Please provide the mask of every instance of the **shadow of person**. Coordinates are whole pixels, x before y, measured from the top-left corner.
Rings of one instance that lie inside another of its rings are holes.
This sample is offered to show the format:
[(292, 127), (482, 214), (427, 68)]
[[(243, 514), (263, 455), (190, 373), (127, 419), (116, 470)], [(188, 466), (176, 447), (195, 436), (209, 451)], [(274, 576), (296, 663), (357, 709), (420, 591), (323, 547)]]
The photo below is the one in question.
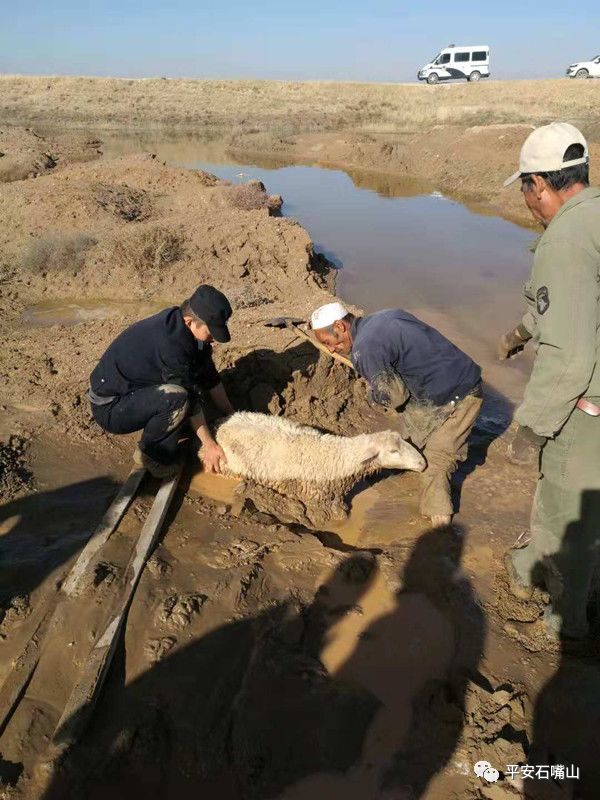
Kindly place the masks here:
[(552, 564), (537, 562), (532, 569), (532, 579), (538, 584), (542, 577), (550, 575), (552, 604), (548, 616), (551, 622), (560, 621), (560, 661), (556, 672), (540, 692), (535, 703), (532, 740), (528, 755), (528, 766), (562, 766), (573, 774), (578, 770), (579, 778), (528, 778), (524, 780), (525, 797), (529, 800), (559, 800), (565, 798), (580, 800), (596, 800), (600, 795), (600, 661), (593, 637), (576, 643), (570, 636), (574, 619), (579, 620), (586, 609), (594, 627), (593, 636), (598, 636), (598, 590), (595, 586), (590, 594), (589, 582), (582, 583), (576, 566), (583, 560), (597, 564), (600, 535), (600, 490), (586, 490), (582, 494), (580, 519), (568, 525), (560, 550), (552, 559)]
[(356, 609), (377, 575), (376, 560), (369, 554), (356, 554), (342, 560), (321, 586), (310, 605), (304, 606), (291, 598), (270, 604), (259, 614), (214, 628), (208, 618), (204, 637), (170, 655), (129, 684), (115, 681), (116, 668), (107, 684), (92, 725), (83, 740), (73, 748), (45, 794), (45, 800), (62, 800), (66, 797), (105, 798), (129, 798), (133, 791), (151, 799), (210, 797), (222, 799), (266, 800), (305, 775), (328, 769), (344, 772), (358, 759), (365, 733), (379, 703), (368, 691), (330, 676), (319, 658), (332, 628), (340, 618)]
[(377, 597), (378, 617), (361, 634), (356, 647), (341, 664), (333, 665), (336, 680), (359, 687), (378, 701), (378, 708), (364, 738), (360, 760), (345, 775), (325, 774), (308, 776), (300, 783), (288, 789), (282, 796), (286, 800), (308, 800), (315, 797), (327, 797), (333, 800), (374, 800), (378, 798), (413, 800), (424, 795), (431, 780), (448, 762), (462, 733), (466, 689), (471, 676), (476, 673), (483, 652), (486, 628), (484, 615), (460, 566), (463, 535), (450, 529), (434, 529), (421, 536), (414, 548), (403, 573), (401, 588), (392, 598)]
[(47, 491), (31, 493), (0, 506), (0, 602), (6, 608), (12, 598), (28, 596), (43, 582), (45, 578), (82, 548), (102, 517), (106, 508), (117, 492), (118, 484), (107, 475)]

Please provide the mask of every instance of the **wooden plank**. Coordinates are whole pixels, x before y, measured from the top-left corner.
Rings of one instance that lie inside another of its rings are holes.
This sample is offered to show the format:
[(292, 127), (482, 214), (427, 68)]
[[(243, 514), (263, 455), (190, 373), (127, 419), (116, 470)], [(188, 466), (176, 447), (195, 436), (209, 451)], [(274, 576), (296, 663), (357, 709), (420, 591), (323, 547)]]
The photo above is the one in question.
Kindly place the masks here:
[(68, 699), (53, 736), (52, 743), (55, 749), (54, 758), (65, 750), (79, 738), (88, 723), (103, 685), (109, 667), (130, 605), (145, 565), (155, 546), (164, 520), (181, 474), (181, 470), (173, 479), (163, 481), (143, 527), (128, 567), (128, 581), (106, 627), (89, 654), (78, 680)]
[(0, 736), (2, 735), (16, 708), (27, 688), (39, 659), (40, 648), (53, 614), (54, 606), (46, 603), (41, 619), (38, 623), (31, 638), (15, 661), (0, 690)]
[(63, 598), (70, 596), (75, 592), (93, 557), (106, 542), (114, 531), (134, 498), (145, 473), (145, 469), (135, 468), (130, 473), (127, 479), (105, 513), (101, 521), (88, 540), (72, 568), (63, 582), (57, 597), (52, 595), (44, 605), (37, 625), (31, 638), (15, 661), (13, 667), (0, 689), (0, 734), (1, 736), (18, 703), (25, 692), (38, 663), (43, 642), (48, 630), (57, 627), (57, 608)]
[(67, 597), (75, 593), (80, 582), (85, 573), (90, 562), (95, 555), (111, 536), (134, 498), (145, 473), (145, 468), (135, 468), (131, 472), (107, 511), (102, 520), (84, 547), (71, 571), (61, 586), (61, 590)]

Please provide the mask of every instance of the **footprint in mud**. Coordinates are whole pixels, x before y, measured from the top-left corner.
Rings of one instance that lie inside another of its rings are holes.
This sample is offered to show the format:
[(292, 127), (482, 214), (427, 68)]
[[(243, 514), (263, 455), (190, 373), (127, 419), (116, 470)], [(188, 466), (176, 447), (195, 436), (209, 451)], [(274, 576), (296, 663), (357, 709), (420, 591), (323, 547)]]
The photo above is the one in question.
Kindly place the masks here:
[(241, 538), (228, 543), (227, 546), (219, 550), (209, 562), (213, 566), (220, 568), (230, 568), (248, 565), (260, 560), (265, 555), (275, 549), (276, 545), (273, 543), (268, 543), (260, 544), (256, 541), (245, 538)]
[(108, 562), (99, 562), (94, 569), (93, 584), (95, 588), (111, 586), (117, 575), (117, 568), (112, 564)]
[(227, 551), (229, 558), (229, 564), (242, 565), (254, 562), (257, 557), (268, 553), (272, 545), (264, 544), (260, 544), (252, 540), (242, 538), (234, 541), (228, 546)]
[(91, 573), (89, 582), (82, 580), (76, 589), (76, 594), (82, 596), (91, 596), (98, 605), (105, 602), (107, 596), (113, 594), (115, 590), (118, 590), (117, 583), (122, 574), (122, 570), (119, 566), (107, 561), (100, 561), (94, 565)]
[(172, 566), (166, 561), (153, 554), (147, 563), (148, 569), (153, 576), (158, 579), (159, 578), (168, 576), (172, 571)]
[(543, 592), (536, 588), (531, 601), (523, 601), (516, 598), (512, 593), (509, 587), (506, 577), (501, 573), (496, 576), (495, 585), (495, 601), (494, 606), (498, 614), (503, 621), (528, 623), (537, 621), (541, 614), (546, 598)]
[(0, 624), (0, 638), (5, 638), (10, 631), (24, 622), (31, 613), (30, 601), (28, 595), (13, 597), (10, 604), (5, 610), (4, 615)]
[(151, 662), (156, 663), (162, 660), (173, 648), (177, 641), (175, 637), (171, 636), (167, 636), (154, 639), (150, 639), (146, 644), (144, 652)]
[(198, 613), (208, 598), (206, 595), (198, 594), (189, 594), (185, 595), (173, 595), (168, 597), (162, 604), (158, 613), (158, 622), (166, 626), (178, 630), (182, 630), (188, 626), (191, 622), (193, 617)]

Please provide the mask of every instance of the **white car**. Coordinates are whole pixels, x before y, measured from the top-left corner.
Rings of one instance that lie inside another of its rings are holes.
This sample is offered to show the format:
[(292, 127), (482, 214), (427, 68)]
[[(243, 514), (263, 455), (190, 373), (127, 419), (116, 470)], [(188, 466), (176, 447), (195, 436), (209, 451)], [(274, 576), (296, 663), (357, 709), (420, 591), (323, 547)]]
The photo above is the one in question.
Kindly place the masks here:
[(566, 71), (566, 75), (571, 78), (583, 79), (596, 77), (600, 77), (600, 55), (588, 61), (577, 62), (569, 66)]
[(442, 81), (457, 79), (465, 79), (471, 82), (476, 82), (483, 78), (489, 77), (490, 49), (488, 45), (471, 46), (467, 45), (459, 46), (453, 44), (442, 50), (432, 61), (425, 65), (418, 71), (417, 78), (430, 84), (436, 84)]

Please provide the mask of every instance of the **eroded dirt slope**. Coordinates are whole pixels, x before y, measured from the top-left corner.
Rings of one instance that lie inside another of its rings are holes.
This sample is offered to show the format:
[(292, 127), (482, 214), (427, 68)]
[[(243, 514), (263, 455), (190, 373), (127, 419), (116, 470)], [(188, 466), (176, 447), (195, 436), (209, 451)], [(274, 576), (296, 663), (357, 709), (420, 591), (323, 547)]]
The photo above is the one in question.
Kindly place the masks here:
[(37, 176), (60, 167), (68, 163), (89, 161), (98, 157), (100, 153), (98, 141), (83, 134), (76, 136), (66, 134), (50, 137), (42, 136), (31, 128), (24, 129), (5, 126), (0, 131), (0, 182), (9, 182)]

